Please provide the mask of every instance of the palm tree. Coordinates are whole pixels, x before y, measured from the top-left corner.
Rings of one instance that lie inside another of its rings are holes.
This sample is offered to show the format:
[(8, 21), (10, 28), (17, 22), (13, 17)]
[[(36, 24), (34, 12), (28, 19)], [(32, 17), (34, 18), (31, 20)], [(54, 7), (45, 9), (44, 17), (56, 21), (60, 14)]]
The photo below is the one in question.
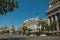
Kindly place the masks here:
[(30, 35), (30, 31), (32, 31), (32, 29), (28, 28), (28, 35)]
[(27, 34), (26, 33), (26, 30), (29, 29), (25, 26), (23, 26), (22, 30), (23, 28), (23, 35)]
[(45, 27), (46, 26), (46, 22), (45, 21), (41, 21), (42, 29), (43, 31)]
[(40, 25), (41, 24), (42, 25), (41, 32), (42, 33), (47, 33), (50, 29), (46, 21), (41, 21)]
[(44, 26), (45, 30), (48, 30), (48, 24), (46, 23), (42, 26)]
[(0, 14), (3, 15), (7, 13), (5, 12), (10, 12), (14, 10), (14, 8), (18, 8), (18, 2), (16, 0), (16, 2), (13, 0), (0, 0)]

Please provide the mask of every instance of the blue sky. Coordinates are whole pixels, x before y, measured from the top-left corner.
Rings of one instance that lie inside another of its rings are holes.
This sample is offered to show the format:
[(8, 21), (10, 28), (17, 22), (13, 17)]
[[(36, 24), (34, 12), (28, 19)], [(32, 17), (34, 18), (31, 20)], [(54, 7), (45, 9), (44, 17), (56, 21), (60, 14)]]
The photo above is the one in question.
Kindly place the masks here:
[(34, 18), (36, 16), (36, 12), (40, 13), (39, 14), (40, 19), (45, 18), (46, 18), (46, 11), (48, 8), (48, 2), (51, 0), (17, 0), (19, 5), (19, 8), (13, 10), (15, 11), (7, 13), (7, 15), (6, 15), (1, 16), (0, 14), (0, 26), (1, 26), (5, 25), (10, 26), (13, 21), (15, 29), (19, 27), (20, 27), (21, 23), (22, 25), (24, 21), (25, 20), (29, 18)]

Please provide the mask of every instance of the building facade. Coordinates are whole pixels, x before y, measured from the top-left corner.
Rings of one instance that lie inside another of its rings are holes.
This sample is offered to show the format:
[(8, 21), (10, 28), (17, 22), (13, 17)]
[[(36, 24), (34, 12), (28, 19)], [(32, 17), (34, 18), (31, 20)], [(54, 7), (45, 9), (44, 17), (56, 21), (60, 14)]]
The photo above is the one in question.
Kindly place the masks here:
[[(0, 28), (0, 33), (6, 34), (5, 33), (11, 34), (14, 34), (15, 32), (14, 25), (13, 24), (9, 27), (8, 27), (5, 25), (1, 27)], [(8, 33), (8, 32), (9, 32), (10, 33)]]
[[(20, 29), (24, 26), (28, 27), (26, 28), (33, 30), (29, 32), (34, 33), (38, 33), (40, 29), (41, 30), (44, 29), (42, 30), (46, 29), (42, 26), (44, 25), (40, 23), (42, 22), (46, 22), (47, 24), (47, 20), (43, 19), (40, 19), (38, 15), (37, 13), (35, 18), (30, 18), (24, 21), (23, 25), (20, 27)], [(27, 33), (28, 33), (28, 32), (27, 31)]]
[(55, 31), (59, 31), (60, 29), (60, 0), (51, 0), (48, 5), (49, 5), (49, 7), (46, 13), (48, 21), (48, 25), (52, 25), (50, 24), (55, 21), (57, 22), (55, 27)]
[(31, 33), (32, 32), (38, 32), (37, 28), (39, 27), (41, 30), (41, 26), (37, 26), (40, 21), (39, 17), (37, 16), (34, 18), (30, 18), (24, 21), (24, 26), (26, 26), (28, 28), (32, 29)]

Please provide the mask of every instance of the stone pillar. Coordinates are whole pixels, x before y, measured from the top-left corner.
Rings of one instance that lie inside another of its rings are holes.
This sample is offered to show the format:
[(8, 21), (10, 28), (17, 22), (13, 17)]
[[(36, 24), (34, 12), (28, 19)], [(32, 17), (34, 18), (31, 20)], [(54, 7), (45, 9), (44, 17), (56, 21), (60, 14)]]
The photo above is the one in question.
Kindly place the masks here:
[[(52, 15), (51, 17), (51, 23), (55, 22), (54, 21), (54, 17)], [(55, 31), (55, 29), (52, 30)], [(52, 27), (53, 27), (53, 26), (52, 25)]]
[(51, 22), (55, 21), (54, 20), (52, 16), (51, 18)]
[(48, 18), (48, 22), (47, 20), (48, 25), (50, 25), (50, 18)]
[(57, 22), (57, 27), (56, 25), (57, 31), (59, 31), (59, 27), (58, 20), (57, 16), (55, 14), (55, 19)]

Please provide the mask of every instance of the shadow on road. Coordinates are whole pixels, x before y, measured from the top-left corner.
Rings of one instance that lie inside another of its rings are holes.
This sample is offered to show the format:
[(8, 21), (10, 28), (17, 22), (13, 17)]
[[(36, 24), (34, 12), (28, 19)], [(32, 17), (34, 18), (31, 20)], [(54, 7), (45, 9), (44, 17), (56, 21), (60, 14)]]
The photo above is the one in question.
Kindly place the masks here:
[(0, 38), (0, 40), (27, 40), (24, 38)]

